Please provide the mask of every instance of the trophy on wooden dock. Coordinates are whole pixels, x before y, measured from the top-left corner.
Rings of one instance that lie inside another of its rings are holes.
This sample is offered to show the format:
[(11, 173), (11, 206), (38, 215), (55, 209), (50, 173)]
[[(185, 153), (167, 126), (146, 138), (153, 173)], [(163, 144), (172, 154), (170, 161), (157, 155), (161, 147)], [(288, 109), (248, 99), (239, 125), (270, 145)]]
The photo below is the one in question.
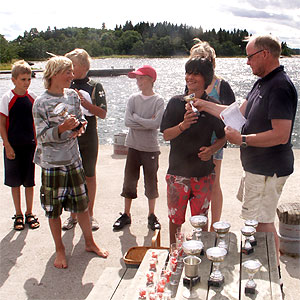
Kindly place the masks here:
[(215, 222), (213, 225), (214, 230), (217, 234), (219, 239), (219, 242), (217, 246), (221, 248), (224, 248), (226, 251), (227, 253), (228, 247), (228, 246), (225, 240), (225, 237), (227, 233), (228, 233), (231, 226), (228, 222), (220, 221), (219, 222)]
[(256, 283), (255, 283), (253, 279), (255, 274), (258, 272), (261, 267), (261, 263), (259, 261), (255, 260), (247, 260), (242, 264), (243, 266), (246, 270), (248, 274), (249, 278), (245, 286), (245, 293), (248, 294), (255, 294)]
[(245, 243), (243, 247), (242, 248), (242, 252), (247, 255), (252, 253), (254, 252), (254, 248), (252, 246), (250, 242), (250, 238), (256, 231), (254, 227), (250, 226), (245, 226), (241, 229), (241, 233), (245, 236)]
[(224, 277), (219, 268), (221, 263), (224, 259), (228, 251), (224, 248), (217, 247), (213, 247), (206, 250), (206, 254), (208, 259), (212, 261), (213, 261), (213, 270), (209, 277), (208, 284), (209, 286), (220, 287), (224, 282)]
[[(251, 226), (255, 228), (258, 226), (258, 221), (254, 220), (246, 220), (244, 224), (246, 225), (244, 226)], [(256, 240), (254, 235), (253, 235), (249, 237), (249, 241), (251, 245), (252, 246), (256, 246), (257, 244), (257, 240)]]
[[(201, 233), (203, 228), (207, 223), (207, 217), (203, 215), (195, 215), (191, 217), (190, 218), (190, 222), (193, 227), (194, 227), (195, 231), (195, 239), (198, 241), (202, 242), (201, 237)], [(203, 248), (200, 255), (204, 255), (204, 251)]]
[[(71, 118), (70, 117), (70, 116), (68, 112), (68, 110), (65, 104), (64, 103), (60, 103), (56, 105), (53, 111), (55, 115), (61, 116), (65, 119)], [(83, 126), (81, 122), (78, 123), (80, 124), (76, 127), (72, 129), (72, 131), (76, 131), (80, 129)]]
[(197, 293), (193, 288), (196, 284), (200, 282), (199, 270), (199, 266), (201, 262), (201, 259), (197, 257), (192, 255), (193, 256), (188, 256), (184, 258), (183, 262), (184, 262), (185, 277), (183, 279), (183, 285), (188, 289), (185, 289), (183, 293), (183, 297), (190, 299), (196, 298), (198, 297)]

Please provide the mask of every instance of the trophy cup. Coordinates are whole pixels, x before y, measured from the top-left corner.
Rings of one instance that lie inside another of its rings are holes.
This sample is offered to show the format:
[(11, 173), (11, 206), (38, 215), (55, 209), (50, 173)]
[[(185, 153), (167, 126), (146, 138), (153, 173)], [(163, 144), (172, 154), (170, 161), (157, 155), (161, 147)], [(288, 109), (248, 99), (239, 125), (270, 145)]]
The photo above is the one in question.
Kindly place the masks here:
[(245, 243), (243, 247), (242, 248), (242, 252), (247, 255), (248, 255), (254, 252), (254, 249), (251, 244), (249, 239), (255, 232), (256, 231), (254, 227), (250, 226), (245, 226), (241, 229), (241, 233), (245, 236)]
[[(258, 221), (254, 220), (246, 220), (244, 224), (246, 225), (244, 226), (251, 226), (255, 228), (258, 226)], [(257, 240), (256, 240), (254, 235), (253, 235), (249, 237), (249, 241), (251, 245), (252, 246), (256, 246), (257, 244)]]
[(203, 243), (201, 241), (191, 240), (189, 241), (184, 241), (182, 245), (184, 253), (189, 256), (196, 256), (200, 255), (201, 252), (203, 248)]
[(183, 293), (183, 297), (190, 299), (197, 298), (198, 296), (196, 291), (194, 290), (193, 292), (193, 287), (198, 283), (200, 282), (199, 270), (199, 266), (201, 262), (201, 259), (195, 256), (188, 256), (184, 258), (183, 263), (184, 261), (185, 276), (183, 279), (183, 285), (187, 288)]
[[(53, 111), (55, 115), (61, 116), (65, 119), (71, 118), (70, 117), (70, 116), (67, 109), (66, 105), (64, 103), (60, 103), (56, 105)], [(78, 123), (80, 124), (76, 127), (72, 129), (72, 131), (76, 131), (80, 129), (83, 126), (81, 122)]]
[(213, 247), (206, 250), (206, 254), (208, 259), (212, 261), (213, 261), (213, 270), (211, 274), (210, 275), (208, 282), (208, 286), (220, 287), (224, 282), (224, 277), (219, 269), (220, 264), (224, 259), (228, 251), (224, 248), (217, 247)]
[[(202, 242), (201, 239), (201, 235), (202, 229), (207, 223), (207, 217), (203, 215), (197, 215), (190, 217), (190, 221), (191, 225), (195, 228), (195, 237), (198, 241)], [(204, 251), (203, 248), (200, 255), (203, 255), (204, 253)]]
[(217, 246), (220, 248), (224, 248), (226, 251), (226, 253), (228, 249), (228, 245), (226, 243), (225, 239), (225, 235), (228, 233), (231, 226), (228, 222), (220, 221), (219, 222), (215, 222), (213, 225), (213, 227), (219, 238), (219, 242)]
[(243, 266), (246, 270), (248, 274), (249, 278), (245, 286), (245, 293), (248, 294), (255, 294), (256, 283), (255, 283), (253, 279), (255, 274), (256, 273), (260, 270), (261, 266), (261, 264), (259, 261), (255, 260), (249, 260), (247, 261), (246, 261), (242, 264)]

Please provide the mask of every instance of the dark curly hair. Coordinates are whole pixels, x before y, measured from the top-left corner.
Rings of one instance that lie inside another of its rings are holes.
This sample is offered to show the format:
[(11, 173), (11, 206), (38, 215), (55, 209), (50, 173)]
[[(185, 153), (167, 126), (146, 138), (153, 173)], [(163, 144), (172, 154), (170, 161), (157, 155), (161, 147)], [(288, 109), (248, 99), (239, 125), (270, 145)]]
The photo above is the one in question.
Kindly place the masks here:
[(205, 86), (204, 89), (205, 89), (209, 86), (212, 81), (214, 73), (213, 65), (211, 61), (207, 58), (197, 57), (193, 57), (188, 60), (185, 65), (185, 70), (187, 74), (199, 74), (203, 76), (205, 82)]

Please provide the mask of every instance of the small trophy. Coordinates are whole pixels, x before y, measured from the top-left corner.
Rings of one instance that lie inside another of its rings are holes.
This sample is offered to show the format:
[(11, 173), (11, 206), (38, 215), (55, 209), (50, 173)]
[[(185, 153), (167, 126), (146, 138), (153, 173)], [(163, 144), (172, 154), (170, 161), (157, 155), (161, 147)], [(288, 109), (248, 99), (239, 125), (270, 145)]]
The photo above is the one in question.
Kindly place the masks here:
[(201, 259), (195, 256), (188, 256), (184, 258), (183, 263), (184, 261), (185, 276), (183, 279), (183, 285), (188, 289), (183, 292), (183, 297), (190, 299), (197, 298), (198, 296), (196, 291), (194, 290), (193, 292), (193, 287), (198, 283), (200, 282), (199, 270), (199, 266), (201, 262)]
[[(258, 226), (258, 221), (254, 220), (246, 220), (244, 224), (246, 225), (244, 226), (251, 226), (255, 228)], [(257, 240), (256, 240), (254, 235), (253, 235), (249, 237), (249, 241), (251, 245), (252, 247), (253, 245), (253, 247), (257, 245)]]
[[(67, 109), (66, 105), (64, 103), (60, 103), (56, 105), (53, 111), (55, 115), (61, 116), (65, 119), (71, 118), (70, 117), (70, 116)], [(76, 131), (80, 129), (83, 126), (81, 122), (78, 123), (80, 124), (76, 127), (72, 129), (72, 131)]]
[(191, 93), (193, 94), (190, 94), (186, 96), (184, 96), (184, 100), (189, 103), (190, 103), (192, 108), (193, 112), (197, 113), (199, 116), (199, 110), (198, 112), (197, 108), (194, 107), (193, 103), (195, 99), (195, 93)]
[(259, 261), (255, 260), (249, 260), (247, 261), (246, 261), (242, 264), (243, 266), (246, 270), (248, 274), (249, 278), (245, 286), (245, 293), (248, 294), (255, 294), (256, 283), (255, 283), (253, 279), (255, 274), (256, 273), (260, 270), (261, 266), (261, 264)]
[(201, 252), (203, 248), (203, 243), (201, 241), (191, 240), (190, 241), (186, 241), (182, 243), (183, 250), (186, 255), (192, 256), (192, 255), (196, 256), (200, 255)]
[(206, 254), (208, 259), (212, 261), (213, 261), (213, 270), (211, 274), (210, 275), (208, 282), (208, 286), (220, 287), (224, 282), (224, 277), (219, 269), (220, 264), (224, 259), (228, 251), (224, 248), (217, 247), (213, 247), (206, 250)]
[(254, 227), (250, 226), (245, 226), (241, 229), (241, 233), (245, 236), (245, 243), (243, 247), (242, 246), (242, 251), (244, 254), (248, 255), (254, 252), (254, 249), (251, 244), (249, 239), (256, 231)]
[[(195, 236), (196, 240), (202, 242), (201, 239), (201, 235), (202, 229), (207, 223), (207, 217), (203, 215), (197, 215), (190, 217), (190, 221), (191, 225), (195, 228)], [(204, 255), (204, 251), (203, 248), (200, 255)]]
[(228, 233), (231, 226), (228, 222), (220, 221), (219, 222), (215, 222), (213, 225), (213, 227), (219, 238), (219, 242), (217, 246), (221, 248), (224, 248), (226, 251), (226, 253), (228, 249), (228, 245), (226, 243), (225, 239), (225, 235)]

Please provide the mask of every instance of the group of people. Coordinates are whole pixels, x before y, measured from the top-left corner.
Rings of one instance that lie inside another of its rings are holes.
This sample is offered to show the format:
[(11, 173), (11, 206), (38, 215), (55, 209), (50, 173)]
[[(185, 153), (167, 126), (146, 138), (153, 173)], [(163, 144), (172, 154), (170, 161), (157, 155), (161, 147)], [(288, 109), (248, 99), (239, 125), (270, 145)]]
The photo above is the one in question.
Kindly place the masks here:
[[(287, 178), (293, 171), (294, 158), (292, 150), (291, 139), (298, 99), (296, 89), (280, 64), (281, 43), (271, 35), (251, 36), (246, 47), (247, 63), (259, 78), (239, 108), (246, 120), (241, 132), (223, 124), (219, 114), (236, 99), (229, 83), (215, 74), (216, 52), (207, 42), (198, 41), (191, 49), (189, 58), (185, 65), (186, 90), (180, 95), (172, 97), (164, 109), (164, 98), (153, 90), (158, 75), (153, 67), (146, 65), (128, 74), (128, 78), (135, 78), (140, 91), (131, 95), (128, 101), (125, 116), (125, 124), (129, 129), (125, 144), (128, 148), (122, 193), (124, 200), (124, 211), (113, 225), (114, 230), (119, 230), (131, 223), (130, 209), (133, 199), (137, 198), (137, 188), (141, 165), (144, 173), (145, 193), (148, 200), (148, 226), (153, 230), (160, 229), (161, 225), (155, 214), (155, 202), (158, 197), (157, 176), (160, 152), (157, 137), (159, 128), (165, 140), (170, 142), (169, 166), (166, 176), (170, 243), (175, 242), (175, 234), (185, 221), (186, 208), (189, 201), (192, 215), (207, 215), (211, 204), (211, 224), (221, 219), (223, 198), (220, 183), (220, 174), (223, 151), (227, 140), (240, 147), (244, 173), (237, 197), (243, 202), (241, 215), (245, 219), (254, 219), (258, 221), (257, 231), (274, 232), (279, 266), (279, 241), (274, 223), (277, 204)], [(103, 257), (107, 257), (107, 250), (100, 248), (93, 240), (92, 231), (100, 228), (93, 214), (96, 189), (96, 174), (95, 170), (98, 148), (96, 116), (105, 118), (107, 109), (105, 95), (102, 85), (91, 80), (86, 76), (89, 69), (89, 57), (85, 50), (76, 49), (63, 57), (55, 56), (48, 60), (44, 73), (45, 92), (38, 97), (27, 91), (31, 77), (30, 67), (24, 62), (14, 64), (11, 77), (16, 88), (3, 96), (0, 106), (0, 130), (4, 145), (5, 184), (12, 187), (12, 194), (16, 210), (14, 227), (17, 231), (25, 228), (20, 202), (20, 186), (24, 185), (27, 205), (25, 221), (32, 229), (39, 228), (38, 218), (32, 214), (34, 175), (34, 162), (42, 167), (41, 203), (49, 219), (49, 223), (56, 249), (56, 258), (54, 264), (57, 268), (67, 268), (67, 263), (61, 236), (61, 228), (69, 229), (79, 222), (85, 238), (87, 251), (92, 251)], [(60, 217), (63, 208), (72, 213), (62, 226)], [(57, 107), (64, 105), (63, 114)]]

